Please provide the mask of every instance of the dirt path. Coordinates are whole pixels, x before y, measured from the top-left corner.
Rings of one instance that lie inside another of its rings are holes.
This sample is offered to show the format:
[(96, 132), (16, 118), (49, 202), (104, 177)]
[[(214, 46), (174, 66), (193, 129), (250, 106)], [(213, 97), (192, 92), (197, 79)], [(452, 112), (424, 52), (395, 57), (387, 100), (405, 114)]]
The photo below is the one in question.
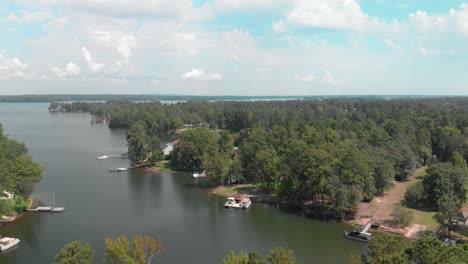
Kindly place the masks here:
[(393, 186), (383, 194), (375, 197), (371, 202), (367, 203), (360, 203), (358, 207), (358, 211), (356, 215), (356, 222), (358, 223), (361, 221), (366, 222), (371, 219), (377, 222), (384, 222), (392, 219), (391, 213), (397, 204), (401, 202), (408, 187), (412, 185), (419, 180), (415, 177), (427, 170), (427, 166), (423, 167), (419, 168), (409, 177), (407, 181), (403, 182), (395, 182)]

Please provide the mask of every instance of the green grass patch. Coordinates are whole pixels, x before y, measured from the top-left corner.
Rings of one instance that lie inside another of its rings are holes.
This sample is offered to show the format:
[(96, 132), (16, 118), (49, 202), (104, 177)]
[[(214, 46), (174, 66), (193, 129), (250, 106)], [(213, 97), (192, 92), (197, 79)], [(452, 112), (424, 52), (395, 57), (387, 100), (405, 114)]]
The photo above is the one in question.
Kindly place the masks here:
[(257, 186), (253, 184), (243, 184), (241, 185), (219, 186), (214, 190), (217, 195), (225, 196), (243, 194), (249, 194), (255, 189), (257, 189)]
[(438, 223), (433, 218), (436, 213), (434, 212), (428, 212), (415, 209), (409, 209), (414, 212), (413, 213), (414, 218), (411, 224), (415, 224), (426, 225), (428, 226), (428, 231), (432, 231), (436, 229), (438, 227)]
[(164, 161), (159, 161), (156, 163), (156, 167), (161, 171), (166, 172), (175, 172), (180, 171), (177, 168), (171, 161), (167, 160), (162, 160)]
[(427, 175), (427, 173), (428, 172), (424, 171), (422, 172), (417, 175), (416, 174), (416, 179), (420, 180), (424, 179)]

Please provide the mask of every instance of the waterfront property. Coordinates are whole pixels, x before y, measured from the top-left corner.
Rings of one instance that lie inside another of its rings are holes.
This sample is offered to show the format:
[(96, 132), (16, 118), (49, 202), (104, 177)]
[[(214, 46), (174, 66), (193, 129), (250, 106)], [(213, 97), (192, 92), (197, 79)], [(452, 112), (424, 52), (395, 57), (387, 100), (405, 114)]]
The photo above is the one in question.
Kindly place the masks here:
[[(113, 174), (107, 172), (109, 168), (131, 167), (130, 161), (112, 157), (113, 153), (119, 154), (127, 147), (125, 130), (109, 129), (106, 124), (91, 124), (89, 115), (81, 113), (63, 115), (48, 114), (46, 104), (0, 104), (0, 121), (10, 135), (14, 135), (26, 143), (31, 152), (45, 167), (45, 177), (33, 195), (45, 201), (55, 192), (57, 206), (66, 206), (66, 212), (58, 214), (50, 213), (27, 213), (16, 223), (3, 226), (0, 230), (2, 235), (21, 239), (20, 246), (15, 251), (0, 255), (0, 263), (22, 264), (27, 263), (51, 263), (60, 248), (69, 241), (80, 240), (96, 245), (102, 245), (102, 241), (113, 234), (146, 234), (162, 239), (166, 249), (157, 259), (159, 263), (197, 263), (218, 263), (228, 252), (244, 250), (263, 252), (278, 245), (293, 249), (300, 263), (346, 263), (350, 254), (359, 254), (366, 248), (364, 243), (352, 243), (341, 236), (347, 227), (339, 223), (327, 223), (313, 220), (292, 214), (286, 214), (267, 204), (256, 204), (245, 211), (223, 209), (225, 197), (208, 195), (208, 189), (202, 188), (204, 181), (193, 180), (191, 172), (162, 171), (156, 175), (143, 169), (135, 169)], [(104, 247), (97, 247), (95, 251), (96, 263), (104, 258)], [(163, 146), (174, 139), (165, 133), (159, 135)], [(111, 156), (104, 162), (95, 159), (99, 152)], [(197, 237), (197, 243), (193, 243), (188, 237)], [(47, 201), (43, 206), (52, 206)]]

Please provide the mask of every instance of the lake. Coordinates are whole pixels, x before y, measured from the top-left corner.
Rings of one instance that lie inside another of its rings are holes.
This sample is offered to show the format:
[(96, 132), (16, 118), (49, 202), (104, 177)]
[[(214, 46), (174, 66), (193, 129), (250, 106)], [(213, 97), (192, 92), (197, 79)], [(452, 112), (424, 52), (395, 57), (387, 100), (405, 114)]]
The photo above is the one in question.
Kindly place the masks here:
[[(17, 249), (0, 255), (0, 263), (52, 263), (55, 255), (65, 244), (77, 240), (90, 243), (95, 248), (95, 262), (100, 264), (104, 254), (104, 238), (124, 234), (131, 236), (137, 234), (145, 234), (161, 239), (164, 252), (153, 262), (160, 263), (221, 263), (223, 256), (232, 251), (251, 250), (267, 253), (270, 248), (281, 246), (293, 249), (300, 263), (348, 263), (350, 253), (359, 254), (365, 250), (366, 245), (343, 238), (343, 231), (349, 227), (342, 224), (322, 222), (283, 212), (267, 204), (253, 204), (249, 210), (236, 210), (223, 208), (224, 199), (212, 195), (187, 173), (166, 173), (154, 174), (140, 170), (111, 174), (108, 169), (129, 166), (129, 161), (118, 156), (126, 151), (125, 130), (110, 130), (105, 123), (94, 124), (88, 114), (70, 113), (48, 113), (46, 103), (0, 103), (0, 121), (9, 137), (24, 142), (33, 158), (45, 166), (44, 177), (33, 195), (45, 204), (50, 204), (54, 193), (56, 206), (66, 206), (66, 212), (58, 214), (27, 214), (15, 222), (0, 228), (0, 235), (21, 238), (21, 244)], [(96, 160), (96, 156), (101, 153), (117, 156), (106, 160)], [(162, 138), (162, 142), (168, 142), (171, 138)]]

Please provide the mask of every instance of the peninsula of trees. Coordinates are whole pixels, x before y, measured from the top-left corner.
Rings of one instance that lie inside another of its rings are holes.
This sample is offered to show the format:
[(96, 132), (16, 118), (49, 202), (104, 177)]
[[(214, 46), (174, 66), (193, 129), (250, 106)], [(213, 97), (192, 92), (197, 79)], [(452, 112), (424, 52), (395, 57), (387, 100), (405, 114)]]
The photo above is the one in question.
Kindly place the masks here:
[[(430, 177), (408, 194), (420, 199), (417, 206), (424, 204), (434, 206), (438, 209), (449, 207), (458, 212), (466, 199), (468, 144), (468, 98), (382, 99), (333, 99), (309, 101), (227, 102), (192, 101), (173, 104), (163, 104), (159, 102), (136, 103), (126, 102), (88, 103), (52, 103), (49, 111), (88, 112), (97, 118), (108, 119), (110, 128), (127, 128), (129, 149), (137, 149), (135, 159), (150, 159), (157, 160), (161, 158), (156, 132), (173, 132), (187, 126), (169, 159), (180, 169), (190, 171), (205, 171), (212, 180), (220, 184), (230, 183), (234, 177), (236, 181), (256, 184), (280, 200), (294, 201), (301, 204), (306, 204), (317, 217), (325, 219), (345, 219), (353, 216), (358, 202), (369, 200), (389, 187), (392, 181), (405, 181), (415, 168), (424, 165), (431, 165), (429, 172)], [(452, 218), (445, 216), (446, 221), (449, 226)], [(450, 204), (446, 200), (456, 201), (456, 205)], [(198, 124), (203, 128), (190, 128)]]
[(43, 169), (41, 165), (33, 161), (31, 156), (27, 155), (27, 149), (25, 145), (9, 138), (5, 135), (4, 135), (2, 126), (0, 124), (0, 216), (5, 215), (12, 215), (18, 212), (24, 211), (28, 206), (30, 201), (29, 198), (34, 188), (35, 184), (39, 182), (42, 178), (42, 173)]

